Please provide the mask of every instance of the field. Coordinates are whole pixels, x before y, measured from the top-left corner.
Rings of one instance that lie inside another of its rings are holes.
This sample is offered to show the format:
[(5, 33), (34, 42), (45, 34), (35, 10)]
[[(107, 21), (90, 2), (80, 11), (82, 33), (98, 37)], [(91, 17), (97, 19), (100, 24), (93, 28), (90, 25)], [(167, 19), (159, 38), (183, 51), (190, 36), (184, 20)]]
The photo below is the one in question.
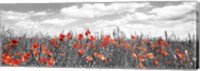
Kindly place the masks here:
[[(52, 38), (53, 37), (38, 35), (30, 38), (25, 35), (19, 37), (15, 37), (12, 33), (14, 33), (10, 30), (5, 30), (1, 27), (0, 35), (1, 45), (2, 45), (1, 52), (1, 66), (15, 66), (46, 67), (78, 67), (101, 68), (135, 68), (158, 69), (183, 69), (181, 68), (188, 69), (194, 69), (196, 64), (196, 56), (195, 52), (196, 46), (196, 41), (193, 37), (189, 36), (187, 40), (180, 40), (178, 39), (174, 40), (170, 40), (170, 37), (167, 36), (167, 32), (165, 32), (166, 38), (156, 38), (148, 37), (141, 35), (132, 35), (130, 40), (125, 37), (119, 36), (118, 33), (111, 35), (106, 34), (104, 35), (99, 34), (99, 36), (94, 36), (96, 35), (91, 34), (92, 30), (85, 30), (85, 32), (76, 34), (72, 32), (66, 32), (62, 33), (56, 37)], [(111, 38), (111, 36), (116, 36), (115, 38)]]

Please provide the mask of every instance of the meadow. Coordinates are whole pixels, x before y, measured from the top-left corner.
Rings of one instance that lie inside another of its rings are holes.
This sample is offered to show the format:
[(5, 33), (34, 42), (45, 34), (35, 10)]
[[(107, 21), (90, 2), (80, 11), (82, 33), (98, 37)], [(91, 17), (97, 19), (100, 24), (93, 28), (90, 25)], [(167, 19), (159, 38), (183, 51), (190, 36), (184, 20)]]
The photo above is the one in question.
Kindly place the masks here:
[[(138, 69), (136, 68), (155, 69), (194, 69), (196, 64), (196, 41), (194, 37), (188, 36), (188, 40), (183, 40), (177, 39), (173, 40), (169, 39), (172, 38), (167, 35), (167, 32), (163, 33), (163, 35), (166, 35), (166, 38), (159, 38), (147, 37), (143, 35), (139, 35), (135, 34), (130, 36), (130, 39), (126, 39), (126, 37), (120, 36), (121, 33), (118, 32), (112, 35), (108, 34), (99, 34), (99, 36), (93, 35), (91, 30), (87, 29), (82, 33), (64, 32), (60, 34), (56, 37), (52, 37), (41, 35), (37, 35), (33, 37), (29, 37), (25, 34), (21, 36), (17, 37), (13, 35), (13, 31), (9, 29), (5, 29), (2, 25), (0, 32), (1, 56), (1, 66), (7, 66), (42, 67), (75, 67), (98, 68), (133, 68)], [(112, 39), (111, 36), (116, 36)]]

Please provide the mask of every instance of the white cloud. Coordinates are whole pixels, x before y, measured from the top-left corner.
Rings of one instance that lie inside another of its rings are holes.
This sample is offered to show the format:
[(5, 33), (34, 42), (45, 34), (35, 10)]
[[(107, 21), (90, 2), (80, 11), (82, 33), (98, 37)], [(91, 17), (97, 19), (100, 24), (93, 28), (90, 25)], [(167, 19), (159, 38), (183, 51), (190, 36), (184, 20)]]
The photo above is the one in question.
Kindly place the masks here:
[(67, 19), (54, 18), (52, 19), (46, 19), (42, 21), (41, 20), (41, 24), (49, 24), (63, 26), (74, 22), (78, 19), (74, 19), (70, 18), (68, 19), (66, 18)]
[(195, 11), (196, 7), (195, 5), (197, 4), (194, 2), (186, 2), (180, 5), (165, 6), (161, 8), (155, 8), (151, 11), (148, 13), (153, 13), (157, 15), (157, 19), (167, 19), (180, 18), (184, 16), (193, 11)]
[(38, 16), (44, 16), (50, 14), (45, 11), (33, 12), (35, 11), (23, 12), (9, 11), (1, 11), (2, 19), (3, 20), (10, 20), (17, 21), (21, 21), (31, 18), (29, 17)]
[(74, 5), (74, 6), (69, 7), (65, 8), (62, 8), (60, 11), (60, 13), (66, 15), (66, 16), (77, 17), (83, 17), (90, 18), (99, 17), (107, 15), (119, 14), (127, 12), (131, 12), (131, 13), (135, 12), (138, 8), (146, 7), (150, 7), (149, 3), (114, 3), (107, 5), (106, 5), (103, 3), (97, 3), (93, 4), (83, 4), (82, 7), (78, 8), (80, 7)]

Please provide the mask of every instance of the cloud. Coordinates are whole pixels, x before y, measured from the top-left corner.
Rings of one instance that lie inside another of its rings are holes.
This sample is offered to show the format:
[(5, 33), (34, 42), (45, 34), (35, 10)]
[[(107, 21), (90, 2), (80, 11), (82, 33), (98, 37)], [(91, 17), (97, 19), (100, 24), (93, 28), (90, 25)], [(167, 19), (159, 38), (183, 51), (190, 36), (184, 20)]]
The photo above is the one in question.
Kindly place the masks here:
[(136, 11), (138, 9), (144, 7), (151, 7), (149, 3), (114, 3), (107, 5), (106, 5), (103, 3), (96, 3), (94, 4), (83, 4), (79, 9), (79, 7), (75, 5), (70, 7), (64, 8), (63, 7), (60, 11), (61, 14), (67, 15), (65, 16), (77, 17), (88, 18), (101, 17), (107, 15), (119, 14), (127, 12), (131, 12), (132, 13)]
[(21, 21), (31, 18), (29, 17), (40, 16), (44, 16), (50, 14), (45, 11), (36, 12), (32, 11), (26, 12), (19, 12), (13, 11), (9, 10), (11, 11), (1, 11), (2, 19), (3, 20), (8, 20), (17, 21)]
[(77, 19), (73, 19), (71, 18), (67, 19), (66, 17), (66, 19), (54, 18), (52, 19), (46, 19), (42, 21), (41, 20), (41, 24), (49, 24), (54, 25), (63, 26), (71, 23), (76, 22)]
[(161, 19), (168, 20), (174, 20), (182, 18), (186, 15), (189, 14), (190, 16), (190, 13), (194, 13), (196, 9), (196, 5), (195, 7), (196, 3), (194, 2), (184, 2), (183, 4), (177, 5), (165, 6), (161, 8), (155, 8), (148, 13), (152, 13), (157, 15), (157, 19), (163, 20)]

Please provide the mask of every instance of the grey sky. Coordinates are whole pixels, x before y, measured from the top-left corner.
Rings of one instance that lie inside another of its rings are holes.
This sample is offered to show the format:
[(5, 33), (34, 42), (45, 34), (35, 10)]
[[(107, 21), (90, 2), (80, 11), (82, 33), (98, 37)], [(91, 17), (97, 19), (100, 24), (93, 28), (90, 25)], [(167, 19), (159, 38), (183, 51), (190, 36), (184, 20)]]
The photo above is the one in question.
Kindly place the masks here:
[(109, 2), (111, 3), (104, 3), (100, 2), (98, 3), (39, 3), (41, 4), (35, 3), (28, 3), (24, 4), (20, 3), (16, 4), (0, 4), (1, 9), (2, 23), (8, 27), (6, 28), (13, 28), (17, 32), (21, 31), (26, 32), (34, 31), (34, 33), (38, 33), (40, 31), (47, 32), (51, 35), (58, 35), (62, 30), (69, 31), (71, 30), (78, 33), (84, 31), (83, 28), (90, 28), (92, 31), (99, 32), (102, 30), (106, 33), (112, 32), (117, 26), (128, 36), (135, 33), (140, 34), (142, 33), (147, 34), (151, 33), (152, 36), (159, 36), (163, 37), (163, 33), (166, 29), (170, 34), (174, 33), (181, 38), (187, 37), (188, 33), (196, 34), (196, 7), (196, 2), (135, 2), (115, 3)]

